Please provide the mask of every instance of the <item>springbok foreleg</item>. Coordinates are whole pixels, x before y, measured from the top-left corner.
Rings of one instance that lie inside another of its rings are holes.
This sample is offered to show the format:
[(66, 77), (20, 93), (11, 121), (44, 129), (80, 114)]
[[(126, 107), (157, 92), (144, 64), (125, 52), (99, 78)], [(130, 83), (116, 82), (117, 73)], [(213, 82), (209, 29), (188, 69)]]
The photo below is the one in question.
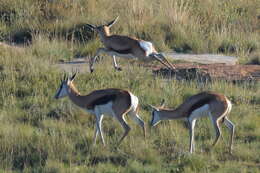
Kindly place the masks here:
[(218, 143), (219, 139), (220, 135), (221, 137), (221, 132), (219, 124), (220, 122), (219, 123), (220, 120), (213, 118), (212, 117), (212, 122), (214, 127), (216, 136), (212, 146), (214, 146)]
[(96, 53), (94, 57), (91, 59), (89, 64), (90, 66), (90, 72), (92, 73), (94, 70), (94, 65), (96, 62), (98, 56), (102, 53), (112, 56), (113, 60), (114, 67), (117, 71), (121, 71), (122, 69), (117, 65), (116, 58), (114, 54), (116, 53), (105, 48), (99, 48)]
[(102, 53), (106, 53), (107, 51), (107, 49), (105, 48), (99, 48), (96, 53), (94, 57), (90, 59), (89, 65), (91, 74), (94, 70), (94, 65), (96, 61), (98, 56)]
[(118, 66), (117, 62), (116, 61), (116, 56), (114, 55), (112, 55), (114, 67), (117, 71), (122, 71), (122, 68)]
[(190, 153), (193, 153), (195, 150), (194, 134), (194, 130), (196, 122), (196, 119), (189, 119), (188, 122), (189, 122), (189, 126), (190, 140), (190, 150), (189, 148)]
[(120, 145), (123, 140), (128, 134), (131, 129), (130, 127), (126, 122), (124, 118), (124, 115), (120, 116), (117, 116), (117, 118), (121, 125), (124, 129), (124, 133), (120, 140), (119, 141), (118, 145), (119, 143)]
[(136, 112), (137, 111), (130, 111), (129, 113), (131, 118), (142, 128), (143, 132), (144, 138), (146, 138), (146, 134), (145, 125), (144, 121), (142, 120)]
[[(102, 123), (103, 115), (102, 114), (98, 114), (97, 116), (96, 114), (96, 129), (97, 129), (99, 134), (100, 134), (103, 145), (105, 146), (105, 143), (102, 130)], [(97, 132), (95, 132), (95, 136), (94, 143), (95, 143), (97, 135)]]

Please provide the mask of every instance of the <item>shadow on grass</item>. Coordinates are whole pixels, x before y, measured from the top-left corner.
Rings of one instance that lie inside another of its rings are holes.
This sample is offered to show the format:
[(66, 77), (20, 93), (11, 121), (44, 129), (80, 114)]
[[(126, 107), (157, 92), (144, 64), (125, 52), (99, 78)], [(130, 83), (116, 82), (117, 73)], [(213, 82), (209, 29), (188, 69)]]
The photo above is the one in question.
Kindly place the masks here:
[(86, 24), (79, 24), (77, 25), (67, 29), (62, 29), (58, 31), (48, 32), (50, 31), (40, 30), (33, 30), (29, 28), (24, 28), (14, 31), (4, 38), (4, 40), (6, 40), (11, 43), (17, 45), (29, 45), (32, 43), (34, 35), (36, 35), (39, 33), (47, 33), (45, 34), (49, 35), (49, 39), (56, 38), (61, 38), (65, 40), (77, 42), (81, 43), (85, 43), (94, 38), (95, 36), (94, 32), (87, 27)]

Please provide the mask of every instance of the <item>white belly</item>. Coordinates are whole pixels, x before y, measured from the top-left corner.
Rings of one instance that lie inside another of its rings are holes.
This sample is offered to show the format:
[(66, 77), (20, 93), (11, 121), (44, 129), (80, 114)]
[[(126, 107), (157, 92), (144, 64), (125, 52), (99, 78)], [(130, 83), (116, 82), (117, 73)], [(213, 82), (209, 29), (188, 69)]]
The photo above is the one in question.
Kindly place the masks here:
[(208, 116), (210, 115), (209, 106), (210, 105), (206, 104), (196, 109), (191, 113), (190, 118), (191, 119), (196, 119), (201, 117)]
[(102, 105), (98, 105), (94, 107), (94, 111), (93, 109), (91, 110), (87, 109), (85, 110), (91, 114), (98, 115), (108, 115), (113, 117), (114, 115), (114, 113), (112, 107), (112, 102), (108, 102), (108, 103)]
[(111, 56), (117, 56), (123, 58), (124, 58), (130, 59), (137, 58), (131, 54), (121, 54), (117, 52), (113, 51), (108, 51), (107, 54)]

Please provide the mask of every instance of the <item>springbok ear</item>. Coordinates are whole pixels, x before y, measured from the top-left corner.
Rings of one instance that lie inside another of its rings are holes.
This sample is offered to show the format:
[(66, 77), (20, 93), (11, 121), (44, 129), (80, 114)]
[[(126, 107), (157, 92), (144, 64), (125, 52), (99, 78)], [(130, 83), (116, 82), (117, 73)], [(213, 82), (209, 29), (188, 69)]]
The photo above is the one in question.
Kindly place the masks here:
[(111, 27), (112, 25), (116, 23), (119, 17), (118, 15), (114, 20), (106, 24), (107, 27)]
[(165, 100), (164, 98), (161, 102), (161, 106), (159, 107), (163, 108), (165, 105)]
[(71, 82), (74, 80), (77, 74), (77, 73), (76, 71), (70, 79)]
[(157, 110), (158, 112), (158, 108), (154, 106), (149, 104), (149, 105), (153, 110)]
[(86, 26), (92, 30), (93, 30), (97, 27), (95, 26), (90, 24), (86, 24)]

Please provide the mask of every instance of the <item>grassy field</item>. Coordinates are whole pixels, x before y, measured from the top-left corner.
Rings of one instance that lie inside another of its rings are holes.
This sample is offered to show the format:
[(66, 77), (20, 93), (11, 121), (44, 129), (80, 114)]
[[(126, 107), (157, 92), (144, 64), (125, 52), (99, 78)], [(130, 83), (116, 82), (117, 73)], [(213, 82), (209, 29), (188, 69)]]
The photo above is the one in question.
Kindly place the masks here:
[[(4, 47), (0, 45), (0, 172), (44, 172), (48, 173), (65, 172), (120, 172), (124, 173), (157, 172), (235, 172), (259, 172), (260, 166), (260, 84), (245, 83), (235, 84), (224, 81), (214, 81), (203, 85), (194, 81), (179, 81), (165, 79), (159, 76), (154, 76), (151, 70), (123, 60), (118, 60), (123, 68), (123, 72), (115, 72), (112, 68), (112, 58), (106, 58), (98, 64), (94, 73), (79, 74), (75, 80), (76, 85), (81, 93), (85, 94), (96, 89), (113, 87), (128, 89), (138, 96), (140, 101), (140, 115), (146, 122), (148, 135), (146, 141), (143, 138), (141, 129), (128, 118), (132, 130), (121, 146), (116, 145), (123, 132), (119, 123), (110, 118), (104, 118), (103, 125), (105, 139), (108, 145), (104, 148), (99, 138), (97, 145), (93, 147), (94, 117), (74, 106), (68, 99), (57, 100), (53, 99), (63, 73), (52, 65), (61, 60), (68, 60), (75, 57), (92, 55), (101, 44), (94, 34), (85, 27), (86, 23), (100, 24), (110, 20), (119, 15), (120, 19), (113, 27), (113, 33), (129, 35), (152, 41), (160, 51), (170, 51), (204, 53), (221, 53), (238, 56), (241, 63), (259, 63), (260, 51), (260, 31), (259, 27), (260, 4), (259, 0), (185, 0), (162, 0), (132, 0), (128, 1), (118, 0), (113, 1), (77, 0), (73, 1), (67, 0), (54, 1), (36, 0), (0, 0), (0, 41), (11, 42), (20, 47)], [(164, 97), (168, 107), (175, 107), (188, 97), (203, 90), (211, 90), (223, 93), (234, 103), (230, 118), (236, 125), (234, 151), (232, 155), (228, 153), (228, 135), (226, 127), (222, 127), (223, 137), (215, 148), (210, 148), (215, 137), (210, 122), (207, 118), (198, 121), (196, 131), (196, 151), (193, 155), (188, 154), (189, 135), (184, 123), (180, 120), (163, 122), (153, 129), (148, 126), (151, 116), (151, 110), (147, 104), (158, 105)]]

